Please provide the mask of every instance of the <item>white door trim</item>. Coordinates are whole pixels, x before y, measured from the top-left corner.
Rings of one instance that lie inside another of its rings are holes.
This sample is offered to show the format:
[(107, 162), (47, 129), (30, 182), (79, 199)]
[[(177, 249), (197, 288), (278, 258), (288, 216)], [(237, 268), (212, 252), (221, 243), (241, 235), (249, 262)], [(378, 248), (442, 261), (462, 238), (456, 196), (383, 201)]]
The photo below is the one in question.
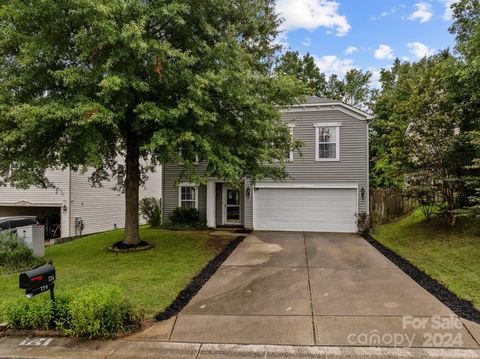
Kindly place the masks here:
[[(227, 219), (227, 190), (229, 186), (229, 182), (224, 182), (222, 185), (222, 225), (241, 225), (241, 215), (239, 222), (228, 222)], [(242, 202), (240, 199), (239, 207), (239, 211), (243, 210), (242, 209)], [(236, 189), (239, 191), (239, 195), (241, 195), (241, 193), (240, 189)]]

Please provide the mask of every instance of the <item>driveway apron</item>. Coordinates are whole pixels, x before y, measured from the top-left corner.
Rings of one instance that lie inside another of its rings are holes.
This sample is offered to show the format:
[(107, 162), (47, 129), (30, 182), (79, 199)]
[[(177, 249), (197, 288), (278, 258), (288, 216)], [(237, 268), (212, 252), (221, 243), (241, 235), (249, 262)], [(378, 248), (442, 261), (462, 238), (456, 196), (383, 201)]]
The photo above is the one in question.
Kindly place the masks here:
[(425, 347), (451, 347), (478, 348), (479, 344), (465, 325), (454, 313), (404, 273), (362, 238), (354, 234), (291, 232), (254, 232), (243, 241), (206, 284), (177, 317), (164, 323), (160, 323), (145, 333), (135, 335), (139, 340), (144, 336), (151, 340), (159, 333), (159, 339), (180, 342), (250, 344), (368, 346)]

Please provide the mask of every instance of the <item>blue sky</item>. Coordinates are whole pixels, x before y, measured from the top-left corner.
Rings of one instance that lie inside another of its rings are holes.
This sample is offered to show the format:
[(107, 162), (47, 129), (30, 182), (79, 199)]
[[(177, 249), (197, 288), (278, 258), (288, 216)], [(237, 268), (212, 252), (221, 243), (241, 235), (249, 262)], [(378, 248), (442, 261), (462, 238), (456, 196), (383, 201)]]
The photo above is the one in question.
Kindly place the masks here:
[(373, 71), (376, 79), (380, 69), (390, 66), (396, 56), (404, 60), (415, 61), (427, 54), (432, 54), (439, 50), (453, 46), (453, 36), (447, 31), (451, 23), (451, 13), (448, 7), (456, 0), (420, 0), (416, 1), (392, 0), (277, 0), (277, 10), (285, 20), (282, 26), (284, 31), (279, 40), (286, 48), (304, 53), (309, 52), (314, 56), (321, 70), (328, 74), (335, 73), (342, 75), (349, 68), (354, 67)]

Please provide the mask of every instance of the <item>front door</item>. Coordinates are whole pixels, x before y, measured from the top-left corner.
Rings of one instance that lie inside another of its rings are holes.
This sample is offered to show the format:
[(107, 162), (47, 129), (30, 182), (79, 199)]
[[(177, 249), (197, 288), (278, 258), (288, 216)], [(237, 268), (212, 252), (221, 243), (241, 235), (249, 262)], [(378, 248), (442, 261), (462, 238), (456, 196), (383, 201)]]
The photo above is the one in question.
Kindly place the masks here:
[(240, 210), (240, 191), (237, 189), (231, 187), (226, 183), (224, 189), (225, 196), (224, 200), (225, 218), (225, 224), (238, 225), (241, 223)]

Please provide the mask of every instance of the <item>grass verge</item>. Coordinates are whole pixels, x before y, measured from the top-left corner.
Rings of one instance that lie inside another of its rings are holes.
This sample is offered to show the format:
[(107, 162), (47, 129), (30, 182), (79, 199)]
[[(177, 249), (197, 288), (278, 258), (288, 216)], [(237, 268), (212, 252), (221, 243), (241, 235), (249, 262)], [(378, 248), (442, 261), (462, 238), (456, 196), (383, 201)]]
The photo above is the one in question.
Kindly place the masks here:
[[(55, 288), (56, 293), (74, 295), (80, 286), (95, 284), (114, 284), (122, 288), (134, 305), (145, 312), (147, 319), (165, 309), (175, 299), (178, 294), (207, 263), (219, 253), (233, 238), (221, 238), (210, 236), (207, 232), (187, 231), (171, 231), (141, 227), (141, 239), (154, 244), (154, 248), (147, 251), (116, 254), (109, 251), (105, 248), (123, 237), (123, 229), (89, 236), (73, 241), (46, 248), (46, 259), (52, 259), (56, 268), (57, 276)], [(9, 300), (24, 297), (24, 292), (18, 288), (18, 273), (0, 275), (0, 310), (3, 303)], [(0, 320), (4, 317), (1, 311)]]
[(461, 298), (472, 302), (476, 308), (480, 310), (480, 223), (471, 219), (463, 218), (459, 219), (455, 227), (448, 226), (438, 217), (429, 222), (425, 221), (420, 210), (416, 210), (411, 213), (387, 224), (378, 226), (371, 232), (371, 236), (385, 246), (412, 263), (427, 274), (441, 283), (452, 292)]

